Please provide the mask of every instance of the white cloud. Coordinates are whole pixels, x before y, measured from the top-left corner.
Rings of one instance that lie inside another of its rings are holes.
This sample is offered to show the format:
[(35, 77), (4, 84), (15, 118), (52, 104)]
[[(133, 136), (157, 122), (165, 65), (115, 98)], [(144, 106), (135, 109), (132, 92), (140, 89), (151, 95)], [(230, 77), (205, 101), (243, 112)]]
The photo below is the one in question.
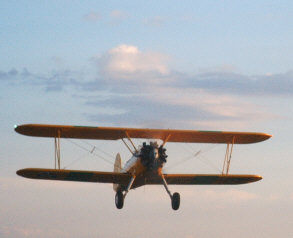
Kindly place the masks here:
[(166, 75), (169, 71), (167, 65), (167, 58), (165, 55), (155, 52), (141, 52), (136, 46), (124, 44), (110, 50), (100, 57), (97, 58), (98, 66), (101, 73), (108, 78), (119, 80), (123, 79), (130, 80), (140, 80), (142, 75), (145, 79), (145, 74), (153, 74)]

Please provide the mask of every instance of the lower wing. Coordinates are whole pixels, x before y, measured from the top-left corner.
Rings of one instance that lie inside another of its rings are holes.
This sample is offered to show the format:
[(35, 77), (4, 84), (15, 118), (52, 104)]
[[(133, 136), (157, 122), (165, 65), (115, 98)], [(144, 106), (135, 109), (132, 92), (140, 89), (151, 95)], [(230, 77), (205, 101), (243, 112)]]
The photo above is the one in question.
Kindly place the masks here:
[[(55, 180), (68, 181), (89, 182), (110, 183), (119, 184), (123, 186), (121, 187), (127, 186), (132, 176), (128, 173), (112, 172), (88, 171), (72, 170), (52, 169), (30, 168), (19, 170), (18, 169), (17, 174), (24, 177), (34, 179)], [(195, 174), (164, 174), (165, 179), (168, 184), (179, 185), (229, 185), (244, 184), (258, 181), (262, 179), (262, 177), (257, 175), (231, 175)], [(134, 188), (148, 184), (152, 184), (156, 185), (163, 184), (162, 178), (159, 176), (138, 176), (135, 180), (132, 188)]]
[(131, 175), (126, 173), (109, 172), (89, 171), (72, 170), (54, 169), (31, 168), (22, 169), (17, 171), (17, 174), (24, 177), (33, 179), (54, 180), (68, 181), (87, 182), (113, 183), (127, 185), (131, 179)]
[(223, 185), (244, 184), (258, 181), (262, 179), (262, 177), (257, 175), (225, 175), (219, 174), (217, 175), (211, 174), (167, 174), (166, 173), (165, 178), (168, 184), (181, 185), (179, 184), (186, 185)]

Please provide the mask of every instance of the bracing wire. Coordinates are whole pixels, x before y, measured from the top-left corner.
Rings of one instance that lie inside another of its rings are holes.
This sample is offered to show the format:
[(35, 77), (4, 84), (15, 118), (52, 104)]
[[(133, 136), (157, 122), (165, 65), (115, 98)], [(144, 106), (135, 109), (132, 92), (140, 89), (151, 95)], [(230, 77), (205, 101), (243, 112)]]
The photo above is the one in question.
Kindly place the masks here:
[(87, 141), (82, 140), (80, 141), (92, 147), (91, 153), (92, 153), (96, 150), (100, 151), (102, 153), (107, 156), (111, 158), (113, 158), (113, 155), (110, 154), (94, 145), (93, 145)]
[(190, 156), (185, 157), (185, 158), (178, 162), (172, 165), (166, 167), (166, 169), (173, 169), (173, 168), (178, 166), (188, 161), (189, 160), (190, 160), (198, 156), (201, 152), (202, 151), (199, 151), (194, 154)]
[[(202, 155), (205, 154), (207, 152), (211, 151), (217, 147), (219, 145), (217, 144), (213, 144), (206, 146), (206, 148), (200, 150), (195, 153), (195, 149), (189, 144), (185, 143), (181, 145), (187, 150), (193, 154), (191, 155), (186, 157), (177, 163), (166, 167), (166, 169), (172, 169), (192, 159), (196, 158), (203, 163), (220, 172), (221, 172), (221, 170), (205, 157)], [(202, 158), (203, 156), (204, 158), (204, 159)]]
[(208, 165), (212, 168), (216, 170), (220, 173), (222, 173), (222, 171), (209, 160), (203, 155), (201, 153), (201, 156), (197, 158), (199, 159), (199, 160), (207, 165)]
[(63, 167), (63, 169), (67, 169), (67, 168), (72, 166), (72, 165), (76, 163), (85, 157), (87, 154), (83, 155), (82, 155), (78, 157), (78, 158), (74, 160), (66, 166)]
[[(109, 164), (113, 165), (113, 161), (111, 161), (100, 155), (96, 153), (95, 154), (95, 149), (99, 150), (99, 151), (101, 150), (96, 147), (94, 147), (90, 149), (84, 147), (70, 139), (67, 138), (68, 141), (78, 147), (82, 149), (99, 158), (100, 159), (101, 159)], [(77, 159), (71, 163), (71, 165), (81, 159), (83, 158), (81, 157)], [(108, 156), (112, 157), (113, 158), (112, 156), (108, 154)], [(107, 154), (106, 152), (103, 153)], [(68, 167), (67, 165), (66, 167)]]

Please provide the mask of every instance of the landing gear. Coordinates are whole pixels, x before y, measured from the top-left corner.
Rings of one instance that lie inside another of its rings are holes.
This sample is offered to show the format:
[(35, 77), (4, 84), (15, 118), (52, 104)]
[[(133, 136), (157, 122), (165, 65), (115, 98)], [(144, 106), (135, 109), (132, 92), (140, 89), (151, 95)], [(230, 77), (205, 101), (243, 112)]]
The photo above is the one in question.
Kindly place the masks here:
[(180, 205), (180, 194), (176, 192), (175, 192), (172, 197), (171, 200), (171, 202), (173, 210), (178, 210)]
[(176, 192), (172, 195), (169, 189), (168, 188), (167, 183), (163, 174), (161, 175), (163, 182), (163, 184), (165, 188), (171, 199), (171, 203), (173, 211), (174, 210), (178, 210), (180, 205), (180, 194)]
[(131, 178), (131, 179), (124, 193), (120, 190), (117, 191), (115, 197), (115, 204), (118, 209), (122, 209), (124, 204), (124, 200), (127, 194), (131, 188), (132, 185), (135, 179), (135, 178), (134, 174)]
[(123, 191), (117, 191), (115, 197), (115, 204), (118, 209), (122, 209), (124, 204), (124, 196), (122, 192)]

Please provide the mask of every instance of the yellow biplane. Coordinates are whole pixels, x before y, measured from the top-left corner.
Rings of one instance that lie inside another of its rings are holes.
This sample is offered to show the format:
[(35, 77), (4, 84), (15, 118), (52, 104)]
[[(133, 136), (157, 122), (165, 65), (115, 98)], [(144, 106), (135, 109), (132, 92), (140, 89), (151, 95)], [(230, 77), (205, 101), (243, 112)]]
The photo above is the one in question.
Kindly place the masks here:
[[(260, 142), (269, 139), (271, 135), (263, 133), (237, 132), (207, 131), (183, 130), (161, 129), (147, 129), (100, 127), (69, 126), (55, 125), (25, 124), (25, 125), (15, 126), (15, 131), (23, 135), (41, 137), (51, 137), (55, 139), (55, 169), (33, 168), (29, 168), (18, 170), (17, 174), (24, 177), (35, 179), (107, 183), (112, 183), (116, 193), (115, 200), (116, 207), (119, 209), (123, 208), (124, 201), (129, 190), (148, 184), (162, 184), (165, 188), (171, 199), (172, 209), (177, 210), (180, 205), (180, 197), (179, 193), (171, 193), (167, 184), (180, 185), (221, 185), (244, 184), (258, 181), (263, 177), (256, 175), (229, 175), (229, 169), (233, 147), (234, 144), (246, 144)], [(131, 158), (122, 169), (120, 154), (118, 152), (114, 166), (114, 172), (96, 171), (88, 171), (60, 169), (60, 138), (86, 139), (107, 140), (122, 140), (132, 154)], [(167, 142), (202, 143), (216, 143), (227, 144), (226, 152), (222, 174), (166, 174), (162, 172), (162, 168), (167, 161), (166, 149), (164, 147)], [(137, 148), (133, 143), (132, 138), (151, 139), (159, 139), (163, 142), (159, 146), (157, 142), (144, 143)]]

